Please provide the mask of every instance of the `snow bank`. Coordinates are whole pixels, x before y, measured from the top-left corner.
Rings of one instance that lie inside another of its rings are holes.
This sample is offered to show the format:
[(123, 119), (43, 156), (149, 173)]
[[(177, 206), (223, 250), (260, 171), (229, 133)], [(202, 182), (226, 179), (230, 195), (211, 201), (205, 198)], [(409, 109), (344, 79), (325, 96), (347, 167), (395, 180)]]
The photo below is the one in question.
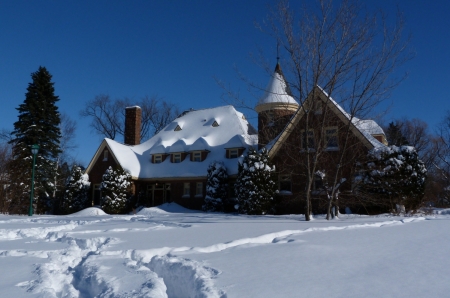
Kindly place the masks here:
[(187, 209), (175, 203), (166, 203), (156, 207), (144, 208), (137, 213), (139, 215), (153, 215), (158, 214), (177, 213), (197, 213), (201, 211), (198, 211)]
[(70, 215), (71, 216), (96, 216), (109, 215), (106, 213), (101, 209), (97, 207), (90, 207), (77, 212)]

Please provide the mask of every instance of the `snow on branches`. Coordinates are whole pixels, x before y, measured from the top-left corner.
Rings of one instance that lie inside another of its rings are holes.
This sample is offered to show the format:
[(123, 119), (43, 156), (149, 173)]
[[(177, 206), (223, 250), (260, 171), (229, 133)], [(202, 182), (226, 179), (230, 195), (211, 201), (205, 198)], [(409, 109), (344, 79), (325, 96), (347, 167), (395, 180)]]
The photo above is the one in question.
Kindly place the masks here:
[(359, 189), (366, 195), (370, 197), (374, 197), (385, 203), (392, 209), (398, 205), (405, 205), (407, 210), (414, 210), (420, 206), (424, 193), (427, 171), (424, 163), (420, 160), (414, 147), (408, 146), (386, 146), (388, 147), (375, 148), (368, 152), (368, 160), (362, 167), (362, 175)]
[(225, 208), (226, 200), (228, 196), (228, 174), (223, 162), (213, 161), (209, 166), (207, 170), (207, 174), (206, 195), (204, 204), (202, 207), (203, 210), (209, 212), (223, 212)]
[(236, 208), (239, 213), (248, 214), (265, 214), (271, 209), (275, 194), (278, 193), (277, 186), (274, 177), (275, 166), (271, 165), (267, 151), (263, 148), (259, 153), (252, 148), (248, 152), (243, 161), (239, 164), (238, 175), (235, 187), (235, 192), (237, 196), (237, 203)]
[(63, 212), (70, 214), (81, 210), (88, 207), (88, 192), (90, 185), (89, 178), (87, 174), (83, 174), (81, 169), (78, 165), (74, 165), (71, 170), (71, 174), (65, 186), (64, 199), (63, 197), (62, 208)]
[(110, 166), (103, 175), (103, 179), (101, 185), (101, 191), (102, 195), (101, 202), (102, 209), (106, 212), (112, 214), (122, 213), (126, 212), (128, 205), (129, 194), (131, 183), (131, 175), (123, 169), (119, 169), (113, 170), (111, 166)]

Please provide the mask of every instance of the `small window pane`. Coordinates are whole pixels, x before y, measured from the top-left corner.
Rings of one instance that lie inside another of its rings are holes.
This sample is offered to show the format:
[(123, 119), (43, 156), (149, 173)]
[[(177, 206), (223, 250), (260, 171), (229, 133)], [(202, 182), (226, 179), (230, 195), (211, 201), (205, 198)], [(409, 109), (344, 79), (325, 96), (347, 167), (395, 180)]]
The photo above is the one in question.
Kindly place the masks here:
[(230, 149), (229, 152), (229, 158), (237, 158), (238, 156), (238, 149)]
[(192, 161), (199, 162), (201, 162), (201, 152), (194, 152), (193, 154)]
[(190, 183), (184, 183), (183, 186), (183, 196), (190, 196)]
[(289, 175), (283, 175), (279, 177), (279, 188), (280, 192), (290, 192), (292, 191), (291, 176)]
[(201, 196), (203, 193), (203, 183), (201, 182), (197, 182), (196, 185), (196, 194), (197, 196)]
[(161, 163), (162, 161), (162, 155), (155, 155), (154, 158), (154, 163), (158, 164), (156, 163)]
[(179, 153), (175, 154), (173, 154), (173, 163), (180, 163), (181, 161), (181, 154)]
[(307, 134), (304, 130), (300, 133), (302, 133), (302, 148), (305, 149), (314, 149), (315, 147), (314, 132), (312, 129), (307, 131)]
[(325, 140), (326, 148), (338, 148), (338, 144), (337, 129), (336, 127), (330, 127), (325, 129)]

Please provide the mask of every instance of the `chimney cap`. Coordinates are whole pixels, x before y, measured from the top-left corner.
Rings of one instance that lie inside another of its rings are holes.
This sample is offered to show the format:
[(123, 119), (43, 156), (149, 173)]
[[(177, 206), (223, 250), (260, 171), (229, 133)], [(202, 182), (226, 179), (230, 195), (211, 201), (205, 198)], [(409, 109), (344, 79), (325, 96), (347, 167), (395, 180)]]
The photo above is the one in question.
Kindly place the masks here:
[(124, 109), (140, 109), (142, 108), (136, 105), (134, 106), (127, 107)]

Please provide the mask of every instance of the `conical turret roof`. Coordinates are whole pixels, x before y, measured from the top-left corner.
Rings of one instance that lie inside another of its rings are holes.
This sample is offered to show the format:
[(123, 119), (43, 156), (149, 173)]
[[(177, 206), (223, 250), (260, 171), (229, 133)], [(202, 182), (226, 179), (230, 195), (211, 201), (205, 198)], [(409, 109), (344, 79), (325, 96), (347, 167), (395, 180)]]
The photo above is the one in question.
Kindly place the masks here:
[(297, 101), (293, 98), (292, 93), (286, 81), (280, 66), (277, 62), (275, 70), (267, 87), (264, 94), (260, 99), (256, 107), (257, 110), (266, 110), (262, 106), (268, 107), (269, 104), (272, 107), (283, 105), (283, 106), (287, 105), (291, 106), (292, 105), (298, 106)]

